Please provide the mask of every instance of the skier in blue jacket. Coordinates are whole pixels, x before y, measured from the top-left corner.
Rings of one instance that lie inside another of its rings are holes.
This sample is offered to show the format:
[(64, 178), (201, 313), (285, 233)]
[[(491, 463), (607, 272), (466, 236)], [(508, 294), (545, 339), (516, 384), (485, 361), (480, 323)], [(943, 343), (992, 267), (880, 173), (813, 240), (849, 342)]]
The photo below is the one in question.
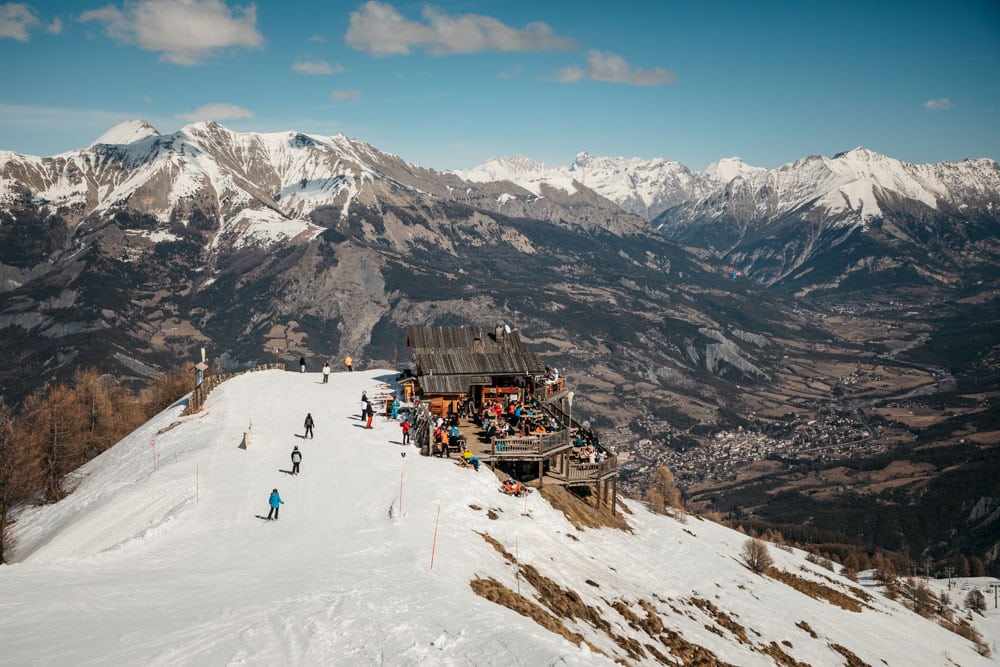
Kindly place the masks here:
[(283, 502), (276, 488), (275, 487), (270, 495), (269, 500), (270, 509), (267, 520), (277, 520), (280, 506)]

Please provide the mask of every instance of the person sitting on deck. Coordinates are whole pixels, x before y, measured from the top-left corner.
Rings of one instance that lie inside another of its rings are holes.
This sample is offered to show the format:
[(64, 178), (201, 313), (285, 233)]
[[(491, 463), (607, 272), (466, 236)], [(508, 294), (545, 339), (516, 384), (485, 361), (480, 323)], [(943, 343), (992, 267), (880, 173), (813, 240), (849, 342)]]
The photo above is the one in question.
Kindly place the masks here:
[(467, 448), (463, 448), (462, 454), (462, 458), (466, 463), (471, 464), (474, 468), (474, 470), (478, 472), (480, 466), (480, 462), (478, 458)]

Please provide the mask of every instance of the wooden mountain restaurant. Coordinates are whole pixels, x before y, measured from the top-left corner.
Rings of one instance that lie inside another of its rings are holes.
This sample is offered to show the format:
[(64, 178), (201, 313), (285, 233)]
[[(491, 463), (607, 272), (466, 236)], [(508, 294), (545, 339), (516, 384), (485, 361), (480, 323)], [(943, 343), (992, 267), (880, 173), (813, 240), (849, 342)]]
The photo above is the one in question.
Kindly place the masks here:
[[(588, 423), (578, 423), (572, 416), (573, 391), (568, 390), (558, 372), (542, 363), (536, 354), (525, 347), (518, 332), (500, 324), (492, 329), (473, 326), (407, 327), (406, 344), (413, 356), (415, 370), (399, 380), (406, 398), (419, 399), (414, 422), (416, 441), (424, 454), (449, 456), (464, 444), (482, 461), (507, 470), (520, 470), (524, 475), (537, 476), (539, 486), (548, 481), (568, 486), (590, 486), (596, 492), (598, 507), (609, 498), (614, 512), (617, 487), (617, 456), (603, 447)], [(439, 421), (446, 427), (453, 425), (463, 435), (440, 442), (433, 434)]]

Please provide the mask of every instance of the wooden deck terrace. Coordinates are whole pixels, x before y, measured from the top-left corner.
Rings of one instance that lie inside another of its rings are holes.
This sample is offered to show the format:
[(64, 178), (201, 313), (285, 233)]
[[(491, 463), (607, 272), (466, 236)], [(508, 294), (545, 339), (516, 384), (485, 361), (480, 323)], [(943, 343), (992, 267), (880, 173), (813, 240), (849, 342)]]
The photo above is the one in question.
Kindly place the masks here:
[[(611, 455), (603, 461), (593, 463), (572, 461), (570, 454), (573, 448), (566, 431), (561, 431), (538, 435), (520, 435), (501, 438), (486, 439), (484, 431), (473, 422), (461, 418), (457, 429), (465, 439), (466, 445), (481, 462), (492, 464), (503, 461), (540, 462), (551, 460), (550, 468), (545, 472), (545, 478), (562, 485), (569, 486), (589, 485), (605, 481), (617, 476), (617, 455)], [(460, 448), (451, 443), (444, 457), (460, 456)]]

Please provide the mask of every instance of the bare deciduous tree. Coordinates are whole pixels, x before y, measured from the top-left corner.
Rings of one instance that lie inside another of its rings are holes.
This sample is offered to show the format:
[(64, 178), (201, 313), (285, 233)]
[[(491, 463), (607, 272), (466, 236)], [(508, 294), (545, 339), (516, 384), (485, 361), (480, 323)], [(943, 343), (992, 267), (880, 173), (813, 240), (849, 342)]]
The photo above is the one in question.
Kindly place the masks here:
[(31, 456), (24, 440), (17, 437), (14, 423), (9, 410), (6, 406), (0, 406), (0, 563), (7, 562), (13, 543), (9, 533), (11, 523), (10, 512), (15, 506), (33, 493), (38, 486), (38, 460)]
[(651, 475), (649, 483), (645, 493), (645, 498), (651, 511), (662, 514), (666, 513), (667, 508), (684, 509), (680, 492), (676, 485), (674, 477), (670, 469), (665, 466), (661, 466)]
[(967, 596), (964, 603), (965, 607), (970, 610), (982, 614), (984, 614), (987, 605), (986, 604), (985, 596), (977, 589), (972, 589)]
[(757, 573), (763, 573), (773, 565), (773, 560), (764, 542), (756, 539), (748, 539), (743, 545), (740, 557), (744, 564), (753, 571)]

